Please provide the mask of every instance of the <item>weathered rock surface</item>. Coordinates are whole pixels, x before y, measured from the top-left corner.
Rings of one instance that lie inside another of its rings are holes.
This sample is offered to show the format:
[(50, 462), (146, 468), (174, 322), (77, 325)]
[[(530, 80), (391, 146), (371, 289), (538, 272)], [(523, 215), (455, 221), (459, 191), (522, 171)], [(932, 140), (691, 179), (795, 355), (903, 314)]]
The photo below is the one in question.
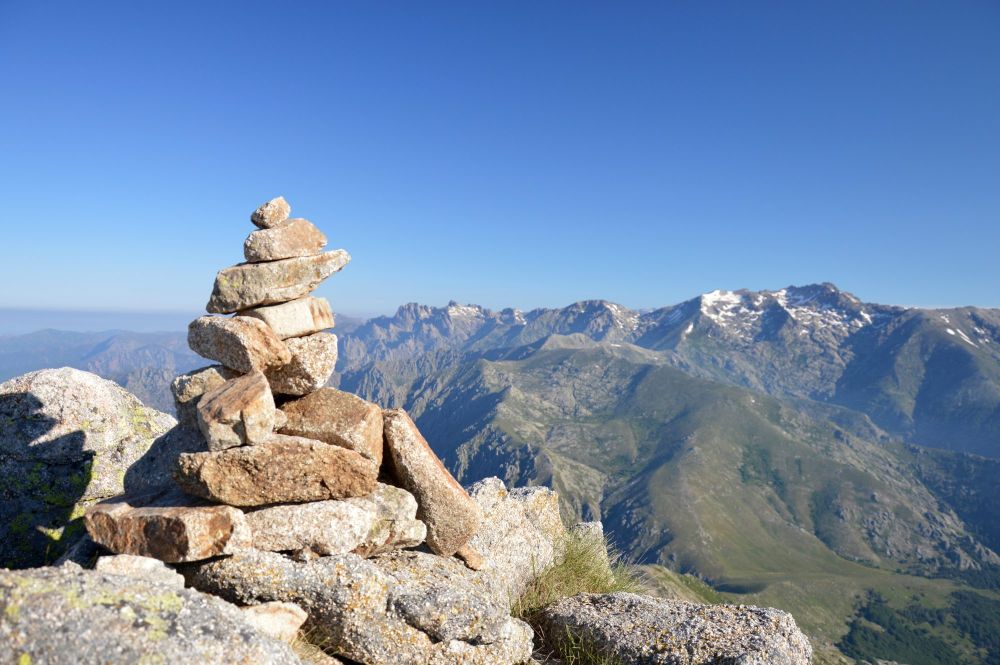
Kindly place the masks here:
[(288, 643), (293, 641), (308, 617), (305, 611), (294, 603), (280, 602), (269, 602), (263, 604), (241, 608), (247, 621), (260, 632), (273, 638)]
[(468, 544), (483, 559), (480, 573), (498, 596), (511, 603), (521, 595), (533, 579), (558, 561), (566, 534), (559, 512), (558, 495), (550, 489), (542, 487), (520, 488), (508, 491), (500, 479), (493, 477), (475, 483), (468, 491), (483, 512), (481, 526)]
[(277, 225), (250, 233), (244, 244), (244, 255), (248, 262), (271, 261), (296, 257), (311, 256), (320, 253), (327, 243), (326, 237), (313, 223), (301, 218), (287, 220)]
[(291, 360), (286, 364), (266, 372), (271, 388), (275, 393), (289, 395), (303, 395), (316, 390), (325, 385), (334, 371), (337, 360), (337, 336), (322, 332), (303, 337), (287, 339), (285, 342), (291, 354)]
[(307, 437), (356, 451), (380, 466), (383, 458), (383, 421), (381, 409), (376, 405), (353, 394), (325, 386), (299, 399), (284, 404), (281, 409), (287, 417), (287, 422), (280, 431), (285, 434)]
[(0, 631), (0, 663), (60, 665), (103, 665), (107, 663), (167, 663), (296, 665), (300, 662), (289, 646), (255, 630), (237, 607), (200, 592), (67, 566), (16, 571), (0, 570), (0, 607), (4, 608)]
[(80, 370), (64, 368), (35, 371), (0, 384), (0, 503), (0, 566), (23, 567), (52, 562), (83, 533), (81, 518), (85, 507), (123, 492), (123, 471), (146, 454), (155, 439), (176, 424), (172, 417), (141, 405), (138, 399), (114, 383)]
[(280, 339), (299, 337), (326, 330), (334, 327), (334, 316), (329, 302), (324, 298), (308, 296), (280, 304), (261, 307), (241, 311), (239, 315), (258, 318), (265, 322)]
[(542, 612), (549, 639), (566, 640), (567, 633), (576, 640), (619, 662), (655, 665), (699, 665), (739, 663), (743, 665), (808, 665), (812, 653), (811, 646), (790, 615), (779, 610), (745, 606), (721, 605), (701, 605), (678, 601), (659, 599), (628, 593), (584, 594), (560, 600)]
[(306, 627), (336, 652), (352, 660), (369, 663), (510, 665), (528, 660), (532, 649), (532, 631), (525, 623), (510, 618), (505, 602), (498, 602), (476, 576), (456, 560), (419, 552), (399, 552), (365, 560), (352, 554), (325, 557), (301, 564), (279, 554), (247, 550), (230, 557), (183, 567), (185, 576), (191, 585), (241, 604), (283, 599), (300, 605), (311, 617)]
[(276, 304), (296, 299), (309, 294), (325, 279), (345, 266), (351, 259), (345, 250), (335, 250), (315, 256), (293, 258), (261, 263), (241, 264), (224, 269), (218, 273), (213, 291), (206, 310), (213, 313), (230, 313), (263, 305)]
[(268, 201), (259, 206), (251, 215), (251, 220), (254, 225), (260, 228), (271, 228), (284, 222), (289, 218), (291, 209), (289, 204), (283, 197), (279, 196)]
[(242, 512), (230, 506), (209, 505), (175, 491), (154, 497), (132, 498), (121, 497), (100, 503), (87, 509), (84, 520), (87, 531), (95, 542), (116, 553), (150, 557), (169, 563), (196, 561), (228, 553), (237, 548), (251, 546), (251, 533)]
[(206, 440), (208, 451), (217, 451), (242, 445), (254, 445), (264, 442), (272, 436), (276, 422), (274, 401), (267, 378), (259, 370), (228, 381), (203, 396), (197, 408), (198, 425)]
[(355, 452), (313, 440), (276, 434), (263, 444), (205, 453), (183, 454), (179, 456), (175, 478), (181, 488), (190, 494), (234, 506), (260, 506), (278, 503), (315, 501), (362, 496), (371, 492), (376, 486), (377, 471), (373, 463)]
[(289, 363), (292, 355), (286, 346), (263, 321), (255, 318), (238, 316), (234, 317), (202, 316), (189, 323), (188, 340), (190, 348), (201, 356), (217, 361), (241, 374), (257, 370), (263, 370)]
[(445, 468), (404, 410), (384, 410), (384, 437), (391, 470), (402, 486), (416, 497), (419, 507), (417, 517), (427, 525), (427, 544), (436, 553), (446, 556), (452, 555), (474, 535), (480, 524), (480, 511), (478, 506)]
[(417, 508), (416, 500), (405, 490), (380, 483), (371, 494), (355, 498), (273, 506), (247, 512), (246, 517), (252, 533), (254, 548), (269, 551), (307, 551), (312, 554), (323, 556), (351, 552), (367, 556), (391, 550), (419, 545), (427, 532), (423, 523), (415, 519)]
[(197, 412), (198, 402), (203, 395), (219, 387), (228, 380), (236, 378), (239, 374), (220, 365), (212, 365), (189, 373), (176, 376), (171, 384), (178, 424), (184, 427), (198, 429)]
[(185, 427), (175, 426), (164, 434), (156, 439), (145, 454), (124, 472), (124, 494), (128, 496), (149, 496), (176, 489), (176, 485), (173, 476), (178, 456), (183, 453), (203, 452), (207, 451), (207, 445), (199, 430)]
[(134, 578), (177, 588), (184, 588), (184, 577), (161, 561), (150, 557), (127, 554), (119, 554), (108, 556), (102, 556), (97, 559), (93, 569), (98, 572)]

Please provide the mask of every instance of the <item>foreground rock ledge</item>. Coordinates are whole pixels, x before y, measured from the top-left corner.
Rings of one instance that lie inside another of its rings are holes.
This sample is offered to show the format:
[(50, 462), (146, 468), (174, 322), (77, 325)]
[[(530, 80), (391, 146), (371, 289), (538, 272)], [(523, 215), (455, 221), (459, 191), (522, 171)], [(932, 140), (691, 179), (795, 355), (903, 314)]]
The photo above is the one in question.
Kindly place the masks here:
[(370, 494), (376, 487), (377, 471), (373, 463), (355, 452), (313, 440), (275, 434), (263, 444), (214, 452), (180, 454), (174, 476), (178, 484), (187, 493), (229, 505), (242, 507), (348, 498)]
[(630, 593), (585, 594), (563, 599), (544, 610), (541, 617), (550, 640), (563, 641), (572, 634), (574, 641), (618, 662), (648, 665), (700, 665), (737, 663), (741, 665), (808, 665), (813, 653), (807, 638), (801, 633), (791, 615), (776, 609), (727, 605), (702, 605), (678, 601), (657, 599)]
[(0, 607), (4, 608), (0, 640), (0, 662), (60, 665), (119, 663), (166, 663), (296, 665), (300, 662), (289, 646), (254, 629), (237, 607), (193, 590), (181, 589), (132, 578), (83, 570), (75, 566), (14, 571), (0, 570)]

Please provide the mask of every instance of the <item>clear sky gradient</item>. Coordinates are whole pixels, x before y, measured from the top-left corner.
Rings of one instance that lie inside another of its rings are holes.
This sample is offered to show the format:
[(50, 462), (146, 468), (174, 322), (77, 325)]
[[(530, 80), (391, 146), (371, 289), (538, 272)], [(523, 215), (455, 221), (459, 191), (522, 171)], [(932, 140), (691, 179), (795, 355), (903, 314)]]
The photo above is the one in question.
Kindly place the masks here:
[(319, 290), (341, 311), (358, 314), (389, 312), (407, 300), (441, 305), (451, 299), (497, 307), (561, 306), (580, 299), (605, 298), (636, 308), (670, 304), (716, 288), (767, 288), (829, 280), (867, 300), (897, 304), (1000, 306), (1000, 4), (993, 2), (326, 2), (48, 2), (0, 0), (0, 248), (0, 307), (197, 310), (207, 301), (216, 269), (238, 262), (253, 207), (280, 193), (355, 259)]

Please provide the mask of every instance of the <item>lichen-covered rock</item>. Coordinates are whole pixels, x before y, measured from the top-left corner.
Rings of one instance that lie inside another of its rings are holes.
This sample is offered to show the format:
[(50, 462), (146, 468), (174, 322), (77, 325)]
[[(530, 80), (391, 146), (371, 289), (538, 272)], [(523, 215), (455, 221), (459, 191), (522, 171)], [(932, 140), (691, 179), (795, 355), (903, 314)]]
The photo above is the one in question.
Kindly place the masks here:
[(282, 366), (273, 368), (265, 373), (274, 393), (288, 395), (304, 395), (314, 391), (325, 385), (334, 371), (338, 355), (337, 338), (335, 334), (321, 332), (306, 336), (287, 339), (285, 343), (291, 354), (291, 360)]
[(196, 409), (200, 398), (205, 394), (219, 387), (227, 381), (237, 377), (239, 373), (219, 365), (212, 365), (184, 374), (176, 376), (171, 385), (177, 419), (180, 426), (198, 429)]
[(550, 640), (563, 641), (570, 639), (618, 662), (635, 663), (641, 665), (705, 665), (738, 663), (742, 665), (808, 665), (813, 651), (808, 640), (800, 631), (791, 615), (776, 609), (728, 605), (702, 605), (621, 592), (609, 594), (585, 594), (563, 599), (543, 610), (542, 620)]
[(430, 447), (406, 412), (401, 409), (383, 411), (383, 426), (386, 452), (390, 461), (390, 470), (402, 486), (415, 496), (419, 506), (417, 517), (427, 525), (427, 544), (436, 554), (451, 556), (472, 537), (480, 525), (480, 510), (476, 503), (453, 477)]
[(270, 602), (241, 608), (247, 621), (259, 631), (281, 641), (290, 643), (297, 637), (298, 633), (308, 616), (304, 610), (294, 603), (280, 602)]
[(425, 537), (426, 530), (422, 522), (415, 519), (417, 508), (416, 500), (405, 490), (380, 483), (370, 495), (340, 500), (317, 501), (299, 504), (284, 504), (248, 511), (246, 517), (253, 536), (253, 548), (274, 552), (306, 550), (313, 554), (324, 556), (352, 552), (368, 557), (386, 551), (419, 545)]
[(254, 629), (239, 609), (217, 598), (190, 590), (67, 566), (17, 571), (0, 570), (0, 663), (60, 665), (102, 665), (106, 663), (193, 663), (216, 665), (240, 663), (246, 665), (296, 665), (300, 662), (289, 646)]
[(125, 469), (145, 455), (155, 439), (175, 425), (173, 417), (143, 406), (139, 400), (116, 384), (89, 373), (69, 368), (35, 371), (0, 384), (0, 498), (0, 566), (18, 568), (53, 562), (83, 533), (81, 517), (86, 506), (123, 492)]
[(291, 209), (289, 204), (281, 195), (268, 201), (260, 205), (251, 215), (251, 220), (254, 225), (260, 228), (271, 228), (284, 222), (289, 218)]
[(251, 546), (251, 532), (241, 511), (229, 505), (212, 505), (174, 491), (153, 497), (111, 499), (88, 508), (84, 518), (87, 531), (94, 541), (114, 553), (150, 557), (169, 563), (201, 560), (229, 553), (237, 548)]
[(353, 450), (372, 460), (377, 465), (381, 465), (383, 457), (383, 419), (380, 407), (353, 394), (330, 387), (323, 387), (301, 398), (284, 403), (281, 408), (287, 417), (287, 421), (280, 431), (285, 434), (306, 437)]
[(184, 588), (184, 577), (161, 561), (150, 557), (127, 554), (116, 554), (118, 555), (102, 556), (97, 559), (93, 569), (98, 572), (134, 578), (178, 588)]
[(247, 550), (223, 559), (184, 566), (182, 571), (191, 586), (242, 604), (281, 600), (298, 604), (310, 614), (306, 628), (332, 650), (351, 660), (367, 663), (410, 665), (440, 664), (507, 665), (527, 661), (532, 652), (532, 631), (525, 623), (510, 618), (505, 603), (498, 601), (481, 581), (458, 561), (421, 552), (403, 551), (368, 559), (349, 554), (324, 557), (302, 564), (279, 554)]
[(377, 470), (371, 461), (352, 451), (313, 440), (276, 434), (262, 444), (214, 452), (183, 454), (179, 456), (175, 473), (176, 482), (186, 493), (233, 506), (261, 506), (275, 504), (339, 499), (365, 495), (374, 490), (377, 479)]
[(326, 330), (334, 327), (334, 316), (329, 303), (325, 298), (308, 296), (280, 304), (240, 311), (239, 315), (258, 318), (267, 323), (279, 338), (284, 339), (299, 337)]
[(249, 234), (244, 244), (244, 255), (248, 262), (272, 261), (296, 257), (312, 256), (319, 253), (326, 246), (327, 238), (317, 227), (307, 220), (300, 218), (286, 220), (272, 227), (255, 231)]
[(243, 445), (252, 445), (264, 442), (272, 436), (276, 421), (274, 399), (267, 379), (262, 372), (255, 371), (226, 382), (206, 394), (200, 399), (197, 409), (197, 417), (200, 430), (205, 437), (209, 451), (216, 451)]
[(263, 305), (283, 303), (309, 294), (324, 280), (347, 265), (350, 260), (349, 254), (342, 249), (308, 257), (300, 257), (260, 263), (239, 264), (219, 271), (207, 308), (209, 313), (230, 313)]
[(483, 559), (479, 572), (500, 597), (511, 603), (520, 596), (534, 578), (555, 563), (559, 557), (566, 534), (559, 512), (558, 495), (550, 489), (542, 487), (520, 488), (508, 491), (501, 480), (495, 477), (482, 480), (470, 487), (470, 494), (480, 507), (482, 514), (481, 526), (468, 544)]
[(239, 316), (232, 317), (202, 316), (191, 322), (188, 329), (188, 342), (191, 349), (203, 357), (220, 362), (226, 367), (243, 374), (257, 370), (262, 371), (288, 363), (291, 359), (291, 353), (287, 347), (264, 322), (256, 318)]

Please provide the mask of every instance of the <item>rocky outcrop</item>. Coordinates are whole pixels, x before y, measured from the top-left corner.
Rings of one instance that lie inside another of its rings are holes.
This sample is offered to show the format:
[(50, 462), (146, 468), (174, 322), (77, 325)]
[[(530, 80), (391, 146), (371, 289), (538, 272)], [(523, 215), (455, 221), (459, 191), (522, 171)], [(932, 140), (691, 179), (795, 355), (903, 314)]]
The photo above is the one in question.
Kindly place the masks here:
[(190, 585), (238, 603), (254, 603), (278, 600), (293, 602), (304, 608), (310, 617), (307, 627), (333, 652), (361, 663), (395, 663), (413, 665), (428, 663), (510, 665), (527, 661), (532, 652), (532, 631), (527, 625), (510, 617), (506, 603), (498, 599), (477, 575), (456, 560), (422, 552), (402, 551), (367, 559), (351, 554), (324, 557), (302, 564), (276, 553), (245, 551), (223, 559), (183, 566), (183, 572)]
[(206, 594), (126, 577), (84, 570), (73, 566), (0, 572), (0, 663), (67, 665), (115, 663), (195, 663), (213, 665), (240, 663), (267, 665), (296, 665), (300, 662), (289, 646), (256, 630), (237, 607)]
[(82, 533), (81, 518), (85, 508), (101, 500), (124, 492), (124, 470), (144, 456), (156, 438), (174, 426), (174, 418), (143, 406), (137, 398), (110, 381), (79, 370), (65, 368), (36, 371), (0, 384), (0, 503), (0, 566), (18, 568), (52, 562)]
[(549, 639), (557, 643), (570, 640), (617, 662), (651, 665), (727, 665), (733, 663), (744, 665), (809, 665), (812, 653), (811, 646), (790, 615), (775, 609), (728, 605), (703, 605), (655, 598), (629, 593), (583, 594), (562, 600), (545, 609), (541, 615)]

